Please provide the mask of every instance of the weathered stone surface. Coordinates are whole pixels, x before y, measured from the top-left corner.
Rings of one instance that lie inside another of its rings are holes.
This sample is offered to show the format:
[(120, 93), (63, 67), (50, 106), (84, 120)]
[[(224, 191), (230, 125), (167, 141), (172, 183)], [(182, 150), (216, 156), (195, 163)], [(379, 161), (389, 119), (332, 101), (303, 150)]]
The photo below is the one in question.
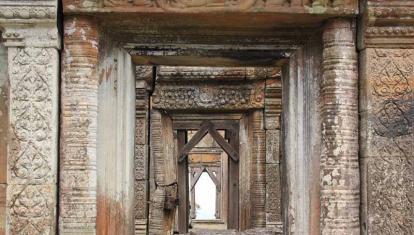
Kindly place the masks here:
[(8, 163), (7, 214), (8, 232), (15, 234), (37, 233), (44, 234), (55, 233), (55, 220), (57, 161), (57, 147), (58, 75), (58, 51), (53, 48), (36, 48), (32, 47), (20, 48), (9, 47), (8, 51), (9, 63), (8, 69), (10, 86), (9, 105), (10, 137), (8, 145)]
[(280, 129), (280, 117), (282, 110), (282, 87), (280, 76), (275, 76), (271, 79), (266, 80), (265, 95), (265, 129)]
[(9, 185), (7, 188), (7, 205), (8, 227), (8, 233), (13, 234), (55, 234), (56, 202), (56, 185)]
[(9, 149), (9, 184), (51, 184), (56, 182), (56, 160), (57, 150), (56, 146), (57, 140), (57, 78), (58, 54), (55, 49), (39, 48), (9, 48), (9, 55), (10, 99), (10, 109), (11, 141)]
[(324, 0), (306, 1), (294, 0), (290, 1), (286, 0), (274, 0), (266, 1), (260, 0), (256, 1), (248, 0), (242, 0), (235, 2), (207, 0), (209, 1), (195, 1), (191, 2), (180, 0), (172, 2), (165, 0), (157, 0), (153, 1), (147, 0), (133, 0), (129, 1), (121, 0), (103, 0), (103, 7), (98, 0), (64, 0), (65, 12), (75, 12), (83, 9), (96, 10), (100, 7), (102, 10), (109, 9), (125, 11), (127, 9), (131, 11), (158, 12), (168, 12), (191, 13), (198, 12), (202, 13), (209, 12), (241, 12), (245, 11), (258, 12), (300, 13), (309, 13), (318, 14), (327, 12), (332, 13), (352, 14), (357, 11), (357, 0), (342, 0), (330, 1)]
[(175, 81), (183, 80), (187, 81), (218, 80), (218, 81), (241, 80), (264, 79), (279, 78), (280, 74), (279, 75), (280, 69), (276, 67), (203, 67), (199, 66), (195, 67), (187, 66), (157, 66), (157, 80), (177, 80)]
[(7, 63), (8, 65), (7, 49), (2, 42), (0, 44), (0, 234), (5, 234), (6, 226), (6, 194), (7, 172), (7, 146), (9, 125), (8, 106), (8, 90)]
[(176, 84), (170, 83), (159, 83), (155, 88), (152, 98), (153, 107), (166, 110), (182, 110), (186, 109), (207, 110), (242, 110), (256, 108), (263, 108), (264, 104), (264, 84), (263, 80), (258, 82), (235, 85), (227, 85), (221, 84), (217, 85), (213, 85), (206, 83), (180, 83)]
[(365, 209), (364, 220), (368, 234), (412, 234), (414, 230), (413, 190), (414, 186), (414, 171), (413, 122), (414, 118), (413, 107), (414, 73), (414, 50), (400, 49), (381, 49), (367, 48), (361, 56), (364, 65), (361, 95), (363, 96), (361, 104), (363, 122), (361, 147), (364, 169), (363, 179), (365, 200), (363, 204)]
[(266, 130), (266, 164), (272, 163), (279, 164), (280, 152), (280, 130)]
[(149, 168), (148, 159), (148, 138), (149, 130), (148, 132), (149, 100), (149, 94), (147, 88), (147, 82), (151, 82), (152, 78), (152, 66), (137, 66), (135, 71), (136, 73), (136, 88), (135, 111), (136, 115), (135, 136), (135, 155), (134, 159), (135, 171), (135, 177), (134, 190), (135, 194), (134, 198), (135, 202), (134, 212), (135, 220), (135, 234), (137, 235), (146, 234), (147, 228), (146, 221), (148, 217), (148, 195), (149, 191), (148, 182), (148, 166)]
[(253, 228), (258, 228), (266, 226), (266, 163), (266, 134), (264, 129), (263, 116), (263, 111), (256, 111), (251, 115), (251, 119), (252, 125), (251, 124), (252, 131), (253, 145), (251, 149), (252, 163), (252, 182), (251, 197), (252, 215), (252, 219), (251, 223)]
[(282, 187), (281, 183), (281, 179), (280, 164), (266, 164), (266, 227), (277, 227), (282, 225), (282, 219), (281, 208), (282, 210), (281, 191)]
[(63, 53), (62, 70), (61, 129), (61, 152), (60, 161), (61, 178), (60, 187), (60, 210), (59, 229), (61, 234), (77, 233), (82, 234), (94, 234), (96, 229), (96, 211), (97, 197), (96, 193), (97, 187), (96, 156), (98, 101), (97, 97), (98, 85), (97, 67), (98, 61), (98, 29), (94, 21), (85, 17), (67, 17), (64, 23), (64, 39), (65, 49)]
[(360, 185), (358, 155), (358, 86), (357, 57), (353, 33), (350, 20), (339, 19), (328, 22), (323, 35), (324, 44), (323, 59), (322, 107), (321, 111), (322, 125), (321, 183), (321, 234), (360, 234), (359, 213), (359, 191)]

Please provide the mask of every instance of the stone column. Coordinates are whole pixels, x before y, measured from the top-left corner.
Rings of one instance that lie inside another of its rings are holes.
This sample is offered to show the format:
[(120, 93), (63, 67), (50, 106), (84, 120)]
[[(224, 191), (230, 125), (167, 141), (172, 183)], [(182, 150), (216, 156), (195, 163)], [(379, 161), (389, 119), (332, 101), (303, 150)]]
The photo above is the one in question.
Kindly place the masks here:
[(362, 234), (414, 234), (414, 130), (413, 126), (414, 118), (414, 3), (405, 1), (385, 1), (381, 2), (369, 0), (365, 8), (363, 24), (359, 26), (361, 36), (359, 42), (361, 71), (360, 88), (361, 138), (361, 180), (362, 184), (361, 223)]
[(91, 18), (83, 17), (66, 17), (64, 23), (64, 49), (62, 57), (61, 117), (60, 182), (60, 205), (59, 228), (60, 234), (95, 234), (96, 228), (97, 186), (97, 170), (96, 163), (97, 152), (96, 148), (97, 140), (97, 132), (98, 98), (98, 77), (97, 73), (98, 57), (98, 29), (96, 24)]
[(46, 1), (41, 5), (28, 1), (21, 1), (20, 4), (9, 4), (0, 1), (0, 25), (3, 30), (4, 44), (7, 48), (8, 61), (7, 65), (8, 77), (8, 131), (7, 144), (6, 221), (5, 234), (55, 234), (56, 228), (57, 149), (58, 103), (58, 87), (59, 43), (56, 22), (57, 1)]
[(321, 90), (322, 94), (321, 116), (322, 122), (321, 182), (321, 234), (360, 234), (359, 221), (359, 189), (360, 185), (358, 155), (358, 87), (357, 56), (351, 20), (345, 19), (334, 19), (327, 22), (323, 35), (323, 63), (322, 67), (323, 77)]
[(252, 169), (252, 186), (251, 193), (252, 215), (251, 228), (262, 228), (266, 226), (266, 133), (264, 128), (264, 124), (263, 111), (260, 110), (252, 112), (251, 117), (252, 139)]

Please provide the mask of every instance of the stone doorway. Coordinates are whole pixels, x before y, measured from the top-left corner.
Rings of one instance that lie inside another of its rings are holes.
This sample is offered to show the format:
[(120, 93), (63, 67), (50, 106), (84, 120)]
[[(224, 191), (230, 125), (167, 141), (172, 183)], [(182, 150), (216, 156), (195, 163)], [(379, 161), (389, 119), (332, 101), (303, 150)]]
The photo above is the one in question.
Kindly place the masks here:
[[(281, 210), (281, 176), (279, 156), (280, 136), (279, 128), (281, 109), (281, 91), (280, 70), (275, 67), (236, 67), (158, 66), (150, 71), (155, 79), (152, 94), (148, 95), (150, 112), (148, 133), (151, 137), (148, 142), (150, 149), (148, 169), (148, 185), (147, 194), (149, 201), (147, 224), (143, 220), (141, 227), (151, 234), (185, 234), (189, 232), (193, 234), (215, 233), (219, 234), (246, 230), (252, 227), (264, 227), (267, 223), (269, 231), (278, 232), (282, 231)], [(214, 221), (204, 221), (195, 219), (191, 213), (196, 204), (190, 178), (196, 183), (201, 174), (220, 167), (220, 177), (214, 177), (216, 184), (221, 184), (218, 196), (222, 198), (216, 202), (218, 219)], [(219, 162), (219, 165), (195, 160), (201, 157), (194, 149), (205, 137), (210, 137), (225, 154)], [(137, 67), (142, 71), (144, 67)], [(138, 212), (143, 210), (137, 207)], [(141, 126), (136, 129), (141, 130)]]

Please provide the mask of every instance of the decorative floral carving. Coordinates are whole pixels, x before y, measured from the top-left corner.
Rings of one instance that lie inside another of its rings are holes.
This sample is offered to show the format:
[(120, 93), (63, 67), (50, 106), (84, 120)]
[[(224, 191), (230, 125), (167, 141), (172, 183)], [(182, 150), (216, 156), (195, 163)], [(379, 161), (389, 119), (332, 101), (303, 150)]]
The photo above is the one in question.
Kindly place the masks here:
[(54, 6), (35, 6), (37, 5), (29, 6), (1, 6), (1, 3), (0, 6), (0, 18), (11, 19), (55, 19), (57, 14), (56, 11), (56, 7)]
[(374, 129), (376, 134), (383, 137), (393, 138), (399, 136), (411, 134), (412, 119), (409, 115), (412, 109), (412, 95), (413, 91), (409, 81), (414, 73), (414, 63), (413, 58), (410, 52), (403, 50), (394, 51), (376, 50), (375, 54), (372, 58), (372, 62), (375, 66), (371, 68), (372, 78), (372, 93), (376, 102)]
[(11, 62), (10, 72), (11, 90), (11, 110), (12, 140), (11, 156), (9, 167), (12, 179), (20, 182), (31, 183), (44, 183), (51, 180), (50, 178), (51, 168), (50, 161), (52, 141), (52, 129), (51, 127), (53, 103), (52, 98), (51, 83), (53, 78), (52, 71), (51, 58), (48, 49), (40, 48), (26, 48), (17, 50)]
[(53, 98), (56, 91), (53, 85), (56, 81), (54, 71), (57, 62), (52, 55), (55, 49), (26, 47), (28, 48), (14, 48), (9, 50), (9, 56), (10, 98), (10, 110), (11, 142), (9, 152), (9, 161), (8, 166), (10, 178), (8, 190), (9, 196), (7, 213), (9, 220), (9, 231), (13, 234), (48, 234), (54, 231), (54, 218), (53, 209), (55, 173), (52, 169), (56, 156), (53, 150), (56, 146), (56, 132), (54, 111), (56, 107)]
[(48, 186), (31, 185), (27, 186), (17, 186), (14, 191), (10, 193), (11, 198), (9, 204), (10, 209), (9, 214), (11, 218), (11, 226), (10, 230), (11, 234), (50, 234), (51, 223), (50, 216), (54, 216), (52, 213), (51, 208), (53, 208), (53, 200), (49, 197), (55, 193), (48, 190), (50, 190)]
[(262, 82), (243, 85), (211, 85), (194, 83), (193, 85), (185, 85), (168, 83), (168, 85), (158, 84), (155, 89), (153, 96), (153, 107), (167, 110), (180, 109), (240, 109), (263, 108), (264, 104), (264, 83)]
[(413, 154), (413, 122), (414, 118), (413, 107), (414, 49), (369, 49), (368, 54), (367, 78), (368, 86), (368, 107), (372, 107), (368, 111), (368, 151), (369, 155), (367, 167), (367, 203), (368, 211), (367, 218), (369, 234), (414, 234), (414, 217), (413, 204), (414, 198), (413, 167), (414, 163)]

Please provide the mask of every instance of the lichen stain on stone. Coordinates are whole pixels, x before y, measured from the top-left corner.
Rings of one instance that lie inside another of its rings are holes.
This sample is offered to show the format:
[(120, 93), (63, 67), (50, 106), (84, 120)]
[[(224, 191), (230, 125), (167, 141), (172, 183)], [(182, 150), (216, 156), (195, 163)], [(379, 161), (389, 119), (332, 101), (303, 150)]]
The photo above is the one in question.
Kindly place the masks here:
[(105, 81), (109, 80), (110, 76), (111, 77), (113, 70), (113, 65), (111, 65), (107, 68), (103, 69), (102, 68), (99, 74), (99, 79), (98, 81), (100, 85), (103, 81)]
[(74, 18), (70, 23), (65, 25), (64, 33), (66, 36), (70, 36), (74, 34), (76, 31), (76, 18)]

